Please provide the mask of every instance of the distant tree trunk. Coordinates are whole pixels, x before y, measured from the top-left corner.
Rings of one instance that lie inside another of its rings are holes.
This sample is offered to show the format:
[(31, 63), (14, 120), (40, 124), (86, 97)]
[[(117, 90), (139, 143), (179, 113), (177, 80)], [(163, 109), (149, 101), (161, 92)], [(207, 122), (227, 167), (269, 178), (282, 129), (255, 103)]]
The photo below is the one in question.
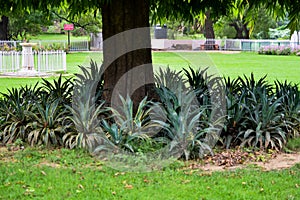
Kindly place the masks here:
[[(102, 5), (103, 35), (104, 44), (103, 45), (103, 63), (105, 68), (104, 75), (104, 90), (103, 97), (107, 104), (113, 106), (120, 95), (126, 98), (127, 94), (131, 97), (134, 102), (134, 107), (137, 108), (139, 102), (146, 96), (152, 98), (154, 93), (154, 79), (151, 52), (151, 44), (149, 22), (149, 0), (138, 1), (134, 0), (119, 0), (117, 1), (106, 1), (109, 2)], [(124, 31), (129, 31), (128, 35), (118, 33), (124, 33)], [(145, 27), (139, 31), (134, 29), (142, 27)], [(146, 65), (148, 66), (142, 68), (138, 67), (138, 66)]]
[(248, 28), (247, 27), (247, 23), (239, 22), (240, 21), (235, 21), (229, 24), (230, 26), (234, 27), (235, 31), (236, 29), (236, 34), (235, 38), (238, 39), (249, 39), (250, 37), (250, 33)]
[(8, 37), (8, 28), (9, 18), (7, 16), (3, 16), (1, 17), (0, 26), (0, 40), (6, 40), (10, 39)]
[(247, 26), (248, 26), (248, 23), (244, 23), (243, 26), (244, 35), (244, 39), (250, 39), (250, 31)]
[(206, 39), (214, 39), (215, 37), (213, 26), (213, 22), (210, 16), (210, 11), (207, 11), (205, 14), (206, 18), (205, 19), (205, 35)]

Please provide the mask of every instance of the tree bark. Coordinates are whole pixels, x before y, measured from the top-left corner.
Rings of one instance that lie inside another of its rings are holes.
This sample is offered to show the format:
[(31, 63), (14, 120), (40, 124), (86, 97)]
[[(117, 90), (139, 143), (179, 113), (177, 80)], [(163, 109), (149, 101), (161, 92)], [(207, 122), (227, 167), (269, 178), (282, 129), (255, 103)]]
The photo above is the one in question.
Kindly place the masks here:
[(244, 23), (243, 26), (244, 35), (244, 39), (250, 39), (250, 31), (247, 26), (248, 26), (248, 23)]
[(7, 16), (3, 16), (1, 17), (0, 26), (0, 40), (6, 40), (10, 39), (8, 37), (8, 28), (9, 18)]
[(154, 79), (151, 52), (151, 43), (149, 23), (149, 0), (138, 1), (134, 0), (113, 0), (108, 3), (102, 5), (103, 41), (104, 39), (103, 47), (104, 85), (104, 89), (103, 96), (108, 106), (115, 106), (119, 104), (119, 95), (126, 97), (128, 94), (134, 102), (134, 107), (137, 108), (139, 102), (146, 96), (152, 98), (154, 94)]
[(215, 37), (213, 26), (213, 22), (210, 16), (210, 11), (207, 11), (205, 14), (206, 18), (205, 16), (205, 34), (206, 40), (205, 45), (206, 43), (205, 49), (208, 50), (214, 50), (215, 40), (214, 41)]
[(234, 21), (228, 25), (230, 25), (230, 26), (234, 27), (235, 31), (236, 29), (236, 34), (235, 39), (243, 39), (243, 27), (242, 29), (239, 25), (239, 22), (238, 21)]
[(249, 39), (250, 37), (250, 33), (248, 28), (247, 27), (247, 23), (236, 21), (233, 22), (229, 24), (229, 25), (234, 27), (236, 31), (236, 35), (235, 38), (238, 39)]
[(213, 26), (213, 22), (210, 16), (210, 11), (207, 11), (205, 14), (206, 18), (205, 16), (205, 35), (206, 39), (215, 39), (215, 36)]

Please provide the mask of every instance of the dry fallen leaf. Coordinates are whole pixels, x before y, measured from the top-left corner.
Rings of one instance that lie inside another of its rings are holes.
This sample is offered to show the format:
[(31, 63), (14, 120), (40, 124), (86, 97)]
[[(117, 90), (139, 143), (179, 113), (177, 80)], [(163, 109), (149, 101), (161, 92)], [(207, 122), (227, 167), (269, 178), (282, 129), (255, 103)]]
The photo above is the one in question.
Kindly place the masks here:
[(126, 184), (125, 187), (127, 189), (133, 189), (133, 186), (129, 184)]
[(78, 187), (80, 189), (84, 190), (84, 189), (83, 185), (79, 184)]
[(40, 172), (45, 176), (48, 175), (43, 171)]
[(118, 172), (114, 174), (115, 176), (124, 175), (125, 175), (125, 172)]
[(145, 184), (146, 183), (149, 183), (150, 181), (151, 180), (144, 179)]
[(116, 192), (114, 191), (113, 190), (112, 195), (116, 195)]
[(184, 180), (183, 179), (182, 184), (186, 184), (192, 181), (189, 180)]
[(297, 184), (294, 185), (296, 186), (294, 187), (299, 188), (299, 185)]

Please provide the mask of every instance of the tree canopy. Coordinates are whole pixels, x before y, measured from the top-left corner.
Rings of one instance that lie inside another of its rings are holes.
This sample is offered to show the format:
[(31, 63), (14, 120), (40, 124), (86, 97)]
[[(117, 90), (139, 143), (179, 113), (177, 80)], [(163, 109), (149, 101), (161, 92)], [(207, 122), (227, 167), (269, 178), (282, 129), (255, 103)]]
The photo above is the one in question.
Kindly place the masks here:
[[(158, 20), (166, 18), (181, 19), (188, 21), (192, 21), (196, 15), (210, 11), (210, 17), (218, 16), (226, 14), (234, 5), (249, 5), (249, 9), (265, 6), (268, 9), (281, 15), (287, 14), (290, 20), (290, 26), (292, 30), (299, 28), (300, 12), (300, 0), (280, 0), (275, 1), (267, 0), (178, 0), (141, 0), (139, 1), (133, 0), (39, 0), (0, 0), (2, 7), (2, 14), (11, 12), (15, 13), (27, 10), (42, 10), (49, 13), (52, 7), (67, 7), (70, 12), (70, 16), (82, 15), (92, 12), (96, 15), (100, 12), (102, 16), (103, 34), (104, 43), (103, 48), (104, 84), (104, 92), (103, 96), (106, 102), (111, 103), (112, 96), (115, 90), (126, 92), (121, 95), (133, 95), (132, 99), (136, 103), (140, 102), (145, 96), (152, 97), (150, 92), (154, 87), (154, 81), (151, 52), (150, 29), (143, 29), (138, 33), (126, 34), (128, 30), (137, 29), (143, 27), (149, 27), (149, 15), (151, 10), (153, 20)], [(135, 74), (129, 74), (138, 66), (144, 66), (147, 65), (147, 67)], [(143, 87), (138, 88), (138, 92), (131, 90), (136, 90), (138, 85)], [(137, 83), (136, 75), (139, 77)], [(125, 82), (120, 83), (124, 78)], [(115, 87), (120, 84), (120, 88)], [(142, 47), (137, 50), (136, 47)], [(115, 40), (108, 40), (112, 38)]]

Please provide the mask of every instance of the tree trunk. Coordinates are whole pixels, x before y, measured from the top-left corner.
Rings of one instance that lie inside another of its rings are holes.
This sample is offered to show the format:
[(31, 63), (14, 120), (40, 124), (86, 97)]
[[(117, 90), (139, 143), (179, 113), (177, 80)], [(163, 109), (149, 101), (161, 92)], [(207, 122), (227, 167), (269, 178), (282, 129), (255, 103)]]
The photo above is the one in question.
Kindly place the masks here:
[(250, 39), (250, 31), (247, 26), (248, 26), (248, 23), (244, 23), (243, 26), (244, 35), (244, 39)]
[(213, 22), (210, 16), (210, 11), (207, 11), (205, 14), (206, 18), (205, 16), (205, 35), (206, 39), (214, 39), (215, 37), (213, 26)]
[(1, 17), (0, 26), (0, 40), (6, 40), (10, 39), (8, 37), (8, 28), (9, 18), (5, 16), (3, 16)]
[(104, 88), (103, 97), (107, 104), (111, 106), (116, 106), (120, 104), (119, 97), (121, 94), (125, 99), (128, 94), (134, 102), (134, 107), (137, 108), (139, 102), (146, 96), (152, 98), (154, 94), (154, 79), (151, 52), (151, 44), (149, 22), (149, 0), (138, 1), (134, 0), (112, 0), (102, 6), (103, 34), (103, 48), (104, 84)]
[(205, 14), (206, 18), (205, 16), (205, 34), (206, 40), (205, 45), (206, 43), (205, 47), (205, 50), (214, 50), (215, 40), (214, 41), (215, 37), (213, 26), (213, 22), (210, 16), (210, 11), (207, 11)]
[(247, 27), (247, 23), (236, 21), (233, 22), (229, 24), (229, 25), (234, 27), (236, 31), (236, 35), (235, 38), (238, 39), (249, 39), (250, 37), (250, 33), (248, 28)]
[(242, 29), (239, 25), (239, 22), (238, 21), (234, 21), (228, 25), (230, 25), (230, 26), (234, 27), (235, 31), (236, 29), (236, 34), (235, 39), (243, 39), (243, 26)]

